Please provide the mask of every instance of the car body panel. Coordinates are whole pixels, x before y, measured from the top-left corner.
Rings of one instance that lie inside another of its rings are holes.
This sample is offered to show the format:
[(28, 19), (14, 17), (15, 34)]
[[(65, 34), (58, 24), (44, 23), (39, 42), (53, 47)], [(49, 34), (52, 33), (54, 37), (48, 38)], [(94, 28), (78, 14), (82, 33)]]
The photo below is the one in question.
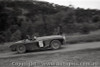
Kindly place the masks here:
[(52, 36), (48, 36), (38, 37), (37, 40), (47, 40), (50, 39), (48, 40), (53, 39), (62, 39), (64, 37), (60, 35), (50, 35)]

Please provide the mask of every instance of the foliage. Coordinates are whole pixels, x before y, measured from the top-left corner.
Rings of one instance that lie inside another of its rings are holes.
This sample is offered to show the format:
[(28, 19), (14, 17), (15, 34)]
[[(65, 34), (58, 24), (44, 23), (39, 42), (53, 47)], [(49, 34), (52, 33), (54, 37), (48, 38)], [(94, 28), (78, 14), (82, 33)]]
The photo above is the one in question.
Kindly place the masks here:
[(12, 35), (10, 40), (13, 41), (17, 41), (21, 39), (21, 32), (22, 31), (18, 30), (16, 31), (12, 34)]
[(14, 0), (16, 1), (9, 0), (5, 0), (7, 1), (0, 1), (0, 40), (3, 41), (16, 41), (22, 39), (24, 39), (26, 35), (34, 35), (38, 34), (38, 36), (42, 36), (56, 34), (59, 27), (59, 25), (63, 28), (58, 31), (58, 32), (62, 32), (68, 34), (79, 33), (86, 34), (90, 32), (91, 31), (95, 30), (100, 29), (100, 10), (90, 9), (86, 9), (78, 8), (76, 9), (72, 7), (68, 6), (63, 6), (47, 2), (29, 0), (23, 1)]

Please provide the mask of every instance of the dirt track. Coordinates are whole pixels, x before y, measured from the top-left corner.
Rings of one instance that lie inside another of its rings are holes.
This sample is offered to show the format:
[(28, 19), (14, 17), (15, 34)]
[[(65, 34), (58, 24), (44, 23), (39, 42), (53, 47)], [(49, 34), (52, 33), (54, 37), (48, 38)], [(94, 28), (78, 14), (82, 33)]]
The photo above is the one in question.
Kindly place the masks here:
[(36, 51), (22, 54), (16, 54), (16, 52), (14, 52), (4, 53), (0, 54), (0, 58), (8, 58), (15, 57), (26, 56), (31, 55), (44, 54), (48, 54), (52, 53), (63, 52), (74, 51), (78, 50), (89, 49), (100, 48), (100, 42), (90, 42), (92, 43), (87, 43), (75, 44), (71, 45), (70, 43), (70, 45), (66, 45), (62, 46), (62, 48), (58, 50), (48, 50)]

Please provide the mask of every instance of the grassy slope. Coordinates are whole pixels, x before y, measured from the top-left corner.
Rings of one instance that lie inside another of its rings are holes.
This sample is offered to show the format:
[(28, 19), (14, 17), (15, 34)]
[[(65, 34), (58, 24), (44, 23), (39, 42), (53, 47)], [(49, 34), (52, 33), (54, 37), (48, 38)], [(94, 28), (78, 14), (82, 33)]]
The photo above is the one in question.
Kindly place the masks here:
[(9, 45), (13, 44), (13, 42), (8, 42), (10, 43), (4, 43), (0, 44), (0, 53), (3, 53), (11, 51), (10, 50)]
[(83, 42), (87, 42), (100, 41), (100, 30), (96, 31), (94, 31), (89, 34), (80, 35), (76, 35), (66, 36), (66, 42), (69, 43), (76, 43)]
[[(56, 53), (48, 54), (36, 55), (32, 56), (20, 57), (5, 59), (0, 59), (0, 66), (5, 67), (22, 67), (17, 65), (20, 65), (18, 64), (12, 64), (12, 62), (17, 63), (25, 63), (21, 66), (24, 67), (30, 67), (28, 63), (33, 63), (34, 64), (30, 66), (31, 67), (33, 67), (35, 64), (34, 63), (37, 63), (37, 67), (41, 67), (42, 67), (42, 63), (43, 64), (45, 64), (43, 67), (78, 67), (79, 66), (80, 67), (94, 67), (98, 66), (99, 67), (100, 66), (99, 62), (100, 64), (100, 49), (89, 49), (91, 50), (86, 50), (76, 51), (68, 52)], [(50, 65), (52, 62), (53, 64), (54, 62), (54, 66), (51, 65), (51, 66)], [(55, 65), (56, 64), (58, 63), (60, 65)], [(78, 63), (80, 65), (77, 66), (77, 65)], [(65, 64), (62, 64), (63, 63)], [(40, 66), (39, 65), (40, 63)]]

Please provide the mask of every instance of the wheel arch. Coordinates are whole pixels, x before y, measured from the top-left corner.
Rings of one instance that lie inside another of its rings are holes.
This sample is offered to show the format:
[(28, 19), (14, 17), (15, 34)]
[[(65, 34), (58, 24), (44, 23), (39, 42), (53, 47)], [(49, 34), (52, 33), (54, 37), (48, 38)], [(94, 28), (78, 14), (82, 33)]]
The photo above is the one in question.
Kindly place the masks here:
[(65, 40), (61, 39), (54, 39), (52, 40), (51, 40), (49, 44), (51, 44), (52, 41), (56, 40), (60, 41), (63, 46), (63, 41)]

